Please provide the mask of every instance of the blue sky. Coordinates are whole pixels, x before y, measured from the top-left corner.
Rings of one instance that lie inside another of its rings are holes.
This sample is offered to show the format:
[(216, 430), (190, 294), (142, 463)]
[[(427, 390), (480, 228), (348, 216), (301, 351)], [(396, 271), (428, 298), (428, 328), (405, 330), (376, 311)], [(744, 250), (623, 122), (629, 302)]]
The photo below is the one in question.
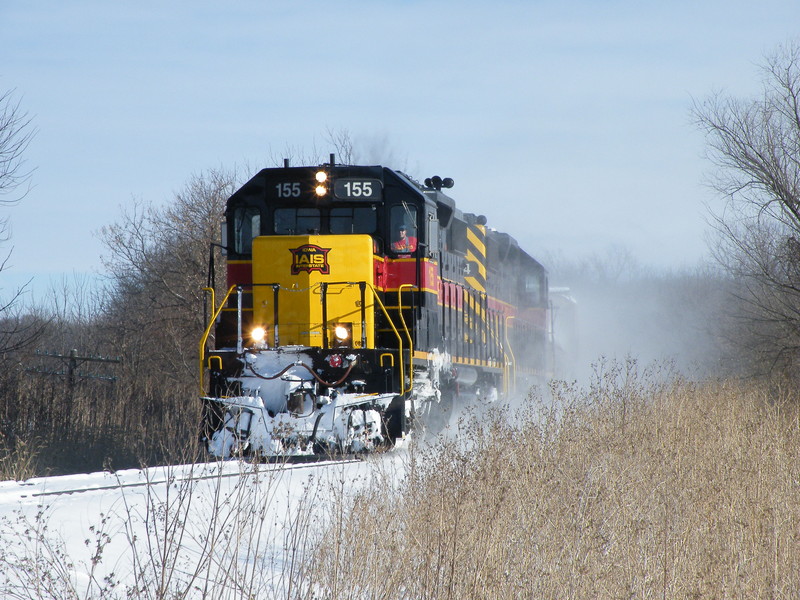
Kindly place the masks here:
[(63, 274), (100, 272), (102, 247), (95, 233), (135, 199), (166, 203), (191, 175), (210, 168), (240, 166), (256, 171), (289, 146), (328, 153), (325, 130), (349, 130), (369, 163), (395, 157), (394, 163), (419, 179), (437, 174), (454, 178), (453, 196), (464, 210), (486, 214), (490, 225), (513, 234), (533, 255), (581, 257), (625, 248), (647, 266), (674, 267), (694, 265), (705, 256), (706, 205), (720, 202), (703, 181), (710, 166), (703, 158), (704, 141), (691, 123), (690, 103), (720, 89), (741, 97), (758, 94), (762, 57), (798, 34), (800, 3), (794, 0), (681, 2), (450, 1), (140, 2), (3, 0), (0, 4), (0, 90), (13, 89), (38, 131), (25, 157), (33, 169), (32, 190), (18, 206), (1, 209), (11, 216), (14, 252), (0, 289), (32, 276), (38, 291)]

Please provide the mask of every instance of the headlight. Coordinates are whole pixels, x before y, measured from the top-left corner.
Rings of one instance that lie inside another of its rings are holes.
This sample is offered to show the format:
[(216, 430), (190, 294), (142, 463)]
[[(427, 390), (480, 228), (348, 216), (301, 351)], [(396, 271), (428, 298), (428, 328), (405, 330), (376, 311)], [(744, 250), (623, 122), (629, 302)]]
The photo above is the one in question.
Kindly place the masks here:
[(251, 338), (254, 342), (259, 343), (265, 339), (266, 335), (266, 330), (262, 327), (255, 327), (251, 332)]
[(315, 192), (317, 196), (321, 197), (326, 195), (328, 190), (326, 183), (328, 179), (328, 175), (326, 171), (321, 170), (321, 171), (316, 172), (315, 177), (317, 184), (315, 188)]
[(352, 343), (352, 324), (348, 323), (339, 323), (333, 325), (332, 334), (333, 332), (333, 337), (332, 346), (335, 348), (350, 347)]

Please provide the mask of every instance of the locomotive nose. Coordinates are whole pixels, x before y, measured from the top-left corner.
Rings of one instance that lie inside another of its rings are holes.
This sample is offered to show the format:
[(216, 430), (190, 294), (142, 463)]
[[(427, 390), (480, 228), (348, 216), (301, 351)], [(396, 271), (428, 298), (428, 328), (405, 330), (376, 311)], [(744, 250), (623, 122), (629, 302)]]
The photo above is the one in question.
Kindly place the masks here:
[(332, 347), (374, 347), (374, 306), (372, 292), (374, 275), (372, 238), (367, 235), (307, 235), (303, 236), (267, 236), (254, 238), (253, 245), (253, 321), (268, 331), (277, 331), (277, 345), (294, 345), (323, 348)]

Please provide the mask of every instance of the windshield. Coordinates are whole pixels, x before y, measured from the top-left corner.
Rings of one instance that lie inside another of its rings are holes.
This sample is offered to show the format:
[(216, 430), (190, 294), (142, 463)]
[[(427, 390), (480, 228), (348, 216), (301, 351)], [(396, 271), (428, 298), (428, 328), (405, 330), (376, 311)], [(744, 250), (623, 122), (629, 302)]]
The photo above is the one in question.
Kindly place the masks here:
[[(274, 233), (280, 235), (299, 235), (324, 233), (339, 234), (373, 234), (377, 231), (378, 213), (376, 206), (361, 206), (353, 207), (333, 207), (329, 211), (306, 207), (290, 208), (277, 208), (274, 212)], [(325, 226), (327, 216), (328, 226)]]
[(330, 232), (333, 234), (353, 234), (357, 233), (370, 234), (375, 232), (377, 225), (377, 211), (375, 206), (361, 206), (359, 207), (339, 207), (331, 209), (330, 214)]
[(282, 235), (293, 235), (316, 234), (320, 233), (321, 225), (321, 219), (320, 210), (315, 208), (277, 208), (274, 213), (274, 233)]

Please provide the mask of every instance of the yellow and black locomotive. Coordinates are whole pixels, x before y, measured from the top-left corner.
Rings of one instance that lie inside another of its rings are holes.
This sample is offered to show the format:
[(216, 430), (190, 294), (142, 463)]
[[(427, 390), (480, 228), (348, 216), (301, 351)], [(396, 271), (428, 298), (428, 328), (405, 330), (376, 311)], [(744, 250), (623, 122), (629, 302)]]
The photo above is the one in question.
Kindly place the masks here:
[(200, 345), (200, 383), (204, 406), (204, 438), (211, 454), (221, 458), (245, 452), (263, 456), (368, 451), (406, 436), (416, 418), (477, 396), (491, 398), (510, 392), (516, 384), (547, 373), (550, 343), (546, 270), (508, 235), (486, 227), (486, 218), (461, 212), (444, 190), (453, 186), (452, 180), (433, 177), (420, 183), (401, 172), (380, 166), (336, 165), (332, 154), (329, 163), (316, 167), (281, 167), (262, 170), (228, 199), (222, 238), (227, 270), (227, 294), (216, 300), (212, 288), (207, 288), (214, 310)]

